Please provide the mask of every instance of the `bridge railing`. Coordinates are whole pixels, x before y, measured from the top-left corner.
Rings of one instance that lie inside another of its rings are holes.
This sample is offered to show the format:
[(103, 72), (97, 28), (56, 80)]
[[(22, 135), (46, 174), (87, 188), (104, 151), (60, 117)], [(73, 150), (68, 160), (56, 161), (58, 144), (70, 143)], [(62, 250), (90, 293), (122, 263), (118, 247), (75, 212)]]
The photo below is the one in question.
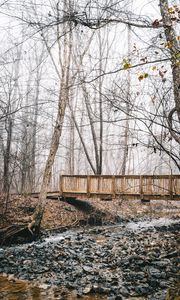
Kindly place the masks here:
[(131, 197), (138, 198), (156, 199), (157, 198), (180, 199), (180, 175), (129, 175), (123, 176), (101, 175), (92, 175), (88, 176), (84, 175), (61, 175), (60, 178), (60, 194), (65, 196), (68, 195), (88, 195), (88, 197), (96, 196), (100, 196), (111, 195), (112, 197), (121, 196)]

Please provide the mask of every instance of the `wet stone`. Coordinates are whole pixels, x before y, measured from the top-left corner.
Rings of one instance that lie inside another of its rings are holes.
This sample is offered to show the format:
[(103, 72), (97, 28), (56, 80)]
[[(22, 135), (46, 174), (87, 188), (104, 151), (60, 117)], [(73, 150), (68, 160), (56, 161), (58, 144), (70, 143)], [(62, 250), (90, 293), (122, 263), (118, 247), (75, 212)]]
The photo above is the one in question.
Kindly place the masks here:
[(92, 289), (92, 285), (87, 285), (83, 290), (82, 292), (85, 294), (86, 294), (90, 293)]
[(150, 275), (151, 276), (155, 278), (161, 278), (161, 272), (157, 269), (153, 267), (150, 267), (148, 271)]
[(123, 286), (122, 286), (119, 291), (120, 293), (121, 294), (126, 297), (130, 296), (129, 295), (129, 292), (127, 288)]
[[(159, 300), (163, 293), (174, 281), (177, 277), (178, 267), (178, 260), (176, 244), (176, 233), (169, 231), (165, 238), (168, 239), (169, 244), (172, 240), (174, 246), (168, 248), (164, 246), (164, 232), (159, 231), (152, 229), (148, 230), (148, 236), (146, 229), (133, 231), (121, 226), (116, 228), (94, 228), (74, 233), (68, 233), (69, 237), (63, 237), (60, 241), (56, 242), (56, 236), (52, 237), (52, 242), (49, 236), (50, 242), (46, 243), (44, 238), (43, 243), (35, 243), (28, 246), (6, 248), (0, 251), (0, 271), (8, 273), (13, 273), (18, 277), (29, 280), (41, 281), (46, 284), (69, 288), (77, 291), (77, 296), (80, 296), (91, 293), (101, 293), (107, 295), (108, 300), (129, 299), (133, 294), (142, 297), (146, 297), (148, 300), (154, 297)], [(101, 243), (101, 239), (106, 234), (105, 242)], [(95, 241), (99, 239), (100, 243)]]
[(142, 285), (142, 284), (137, 287), (135, 287), (135, 291), (138, 295), (143, 296), (147, 295), (150, 291), (151, 289), (148, 284), (144, 284)]
[(93, 268), (88, 266), (83, 266), (83, 270), (87, 273), (92, 273), (93, 272)]
[(160, 281), (159, 286), (162, 288), (167, 288), (168, 286), (167, 282), (165, 281)]
[(0, 260), (4, 258), (5, 258), (5, 251), (2, 249), (0, 249)]
[(152, 264), (158, 267), (163, 268), (168, 267), (166, 266), (170, 265), (170, 263), (171, 263), (169, 259), (167, 259), (165, 260), (166, 259), (159, 261), (152, 262)]

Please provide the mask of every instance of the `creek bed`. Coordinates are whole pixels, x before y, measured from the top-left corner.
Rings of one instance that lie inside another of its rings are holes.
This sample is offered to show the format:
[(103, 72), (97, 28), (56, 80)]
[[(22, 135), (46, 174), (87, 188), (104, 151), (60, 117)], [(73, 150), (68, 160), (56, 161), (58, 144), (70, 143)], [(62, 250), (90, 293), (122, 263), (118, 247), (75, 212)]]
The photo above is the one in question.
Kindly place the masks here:
[[(134, 222), (123, 223), (112, 226), (95, 227), (80, 229), (46, 237), (42, 242), (35, 242), (30, 244), (0, 248), (0, 273), (8, 274), (9, 278), (6, 278), (6, 283), (2, 283), (4, 279), (0, 278), (0, 291), (3, 291), (0, 295), (0, 299), (7, 300), (28, 299), (76, 299), (80, 297), (83, 299), (105, 299), (109, 300), (134, 299), (164, 300), (168, 287), (172, 286), (178, 279), (179, 263), (180, 219), (168, 219), (162, 218), (157, 220), (142, 220)], [(17, 298), (8, 294), (8, 282), (13, 285), (9, 289), (19, 288), (16, 294)], [(20, 292), (25, 292), (25, 296), (17, 297)], [(6, 286), (7, 295), (4, 294), (3, 286)], [(13, 280), (14, 277), (22, 281), (20, 283)], [(36, 296), (39, 292), (39, 298)], [(72, 291), (68, 295), (68, 291)]]

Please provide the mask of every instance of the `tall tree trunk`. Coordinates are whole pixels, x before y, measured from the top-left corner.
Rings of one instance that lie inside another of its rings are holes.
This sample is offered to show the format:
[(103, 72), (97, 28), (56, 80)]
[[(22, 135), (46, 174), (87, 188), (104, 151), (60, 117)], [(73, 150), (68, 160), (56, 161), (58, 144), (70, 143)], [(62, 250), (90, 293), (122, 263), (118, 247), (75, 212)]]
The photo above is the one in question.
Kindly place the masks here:
[(74, 129), (75, 131), (73, 119), (71, 117), (70, 124), (70, 142), (69, 155), (70, 153), (69, 162), (69, 171), (70, 175), (74, 175), (75, 169), (75, 157), (74, 153), (75, 141), (75, 134)]
[(96, 169), (94, 165), (93, 166), (93, 161), (92, 161), (90, 156), (88, 152), (88, 150), (84, 141), (81, 130), (80, 129), (77, 122), (71, 107), (70, 108), (71, 114), (72, 120), (73, 118), (74, 124), (75, 126), (81, 142), (83, 147), (84, 152), (86, 156), (88, 162), (94, 174), (96, 174)]
[[(68, 34), (65, 30), (68, 30), (64, 24), (64, 45), (63, 58), (62, 73), (61, 78), (59, 95), (58, 104), (58, 110), (56, 120), (52, 137), (51, 142), (49, 153), (46, 163), (39, 197), (38, 205), (31, 219), (31, 223), (29, 225), (29, 230), (35, 232), (39, 232), (41, 222), (43, 215), (46, 203), (46, 198), (49, 184), (51, 177), (52, 168), (58, 148), (63, 126), (66, 107), (68, 102), (69, 96), (69, 77), (72, 49), (72, 38), (71, 29)], [(65, 0), (65, 5), (67, 4)]]
[(91, 131), (93, 141), (95, 157), (96, 165), (96, 169), (95, 174), (99, 174), (99, 157), (98, 148), (96, 132), (94, 126), (93, 118), (92, 115), (91, 108), (89, 100), (89, 96), (87, 91), (85, 85), (83, 85), (83, 88), (85, 103), (88, 115)]
[(3, 190), (5, 198), (5, 208), (4, 206), (5, 212), (6, 212), (8, 204), (10, 188), (10, 158), (11, 152), (12, 134), (13, 122), (10, 115), (10, 117), (8, 117), (8, 122), (7, 135), (7, 139), (5, 151), (4, 156), (4, 162), (3, 183)]
[(171, 57), (171, 64), (173, 80), (174, 98), (175, 106), (170, 112), (168, 117), (169, 125), (170, 132), (173, 138), (180, 144), (180, 135), (177, 134), (173, 129), (173, 116), (176, 112), (178, 117), (179, 123), (180, 121), (180, 60), (179, 56), (180, 50), (180, 44), (178, 39), (177, 38), (173, 23), (169, 9), (168, 0), (160, 0), (160, 10), (161, 12), (164, 29), (165, 34), (167, 43)]
[(39, 49), (35, 48), (35, 57), (37, 66), (35, 84), (36, 82), (36, 87), (34, 100), (33, 107), (34, 105), (33, 111), (32, 132), (32, 136), (31, 141), (32, 139), (31, 152), (31, 167), (29, 173), (29, 186), (30, 192), (31, 192), (35, 191), (36, 175), (36, 158), (35, 160), (36, 154), (37, 132), (38, 111), (39, 110), (38, 101), (39, 101), (40, 87), (42, 73), (42, 69), (41, 64), (43, 60), (44, 52), (44, 45), (43, 47), (40, 56), (38, 56), (38, 50)]
[(22, 113), (22, 133), (21, 140), (22, 138), (21, 151), (21, 166), (20, 171), (21, 169), (20, 175), (21, 173), (20, 184), (20, 194), (28, 192), (27, 188), (28, 184), (28, 174), (30, 166), (30, 140), (29, 113), (29, 97), (31, 86), (31, 76), (32, 76), (31, 72), (29, 72), (27, 85), (26, 92), (25, 107)]
[[(124, 175), (126, 174), (126, 167), (128, 158), (129, 146), (128, 148), (129, 136), (129, 122), (130, 104), (130, 100), (131, 82), (131, 77), (130, 70), (127, 70), (128, 73), (127, 78), (127, 88), (126, 105), (126, 117), (124, 135), (124, 144), (122, 165), (121, 174)], [(130, 59), (131, 43), (131, 39), (130, 26), (128, 26), (128, 59)]]
[[(99, 117), (100, 125), (99, 123), (100, 128), (99, 141), (99, 163), (97, 172), (98, 174), (102, 174), (102, 170), (103, 152), (103, 103), (102, 90), (103, 80), (100, 76), (99, 81)], [(101, 31), (99, 31), (99, 67), (99, 76), (103, 70), (102, 61), (103, 53), (102, 44)]]

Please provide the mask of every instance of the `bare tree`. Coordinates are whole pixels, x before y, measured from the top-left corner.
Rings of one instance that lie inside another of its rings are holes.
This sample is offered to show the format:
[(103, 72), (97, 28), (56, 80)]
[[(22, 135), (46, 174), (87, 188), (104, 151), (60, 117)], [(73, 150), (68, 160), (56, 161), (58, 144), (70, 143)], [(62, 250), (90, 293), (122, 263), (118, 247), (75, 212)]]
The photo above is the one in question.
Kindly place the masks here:
[[(59, 142), (61, 136), (63, 125), (66, 107), (69, 99), (69, 91), (70, 73), (70, 69), (72, 53), (72, 34), (71, 29), (69, 24), (65, 25), (64, 23), (63, 30), (63, 36), (64, 42), (62, 67), (60, 81), (60, 86), (58, 100), (58, 108), (57, 113), (56, 120), (50, 146), (49, 153), (46, 163), (40, 192), (38, 205), (35, 212), (31, 218), (31, 222), (28, 226), (29, 230), (34, 231), (39, 230), (42, 218), (46, 203), (46, 197), (50, 180), (51, 178), (51, 174), (52, 168), (57, 150), (58, 150)], [(64, 0), (64, 10), (70, 9), (70, 1)], [(57, 26), (57, 40), (60, 44), (59, 28)], [(59, 2), (57, 5), (57, 15), (58, 13), (58, 8)], [(60, 73), (58, 72), (58, 73), (60, 77)]]
[[(169, 128), (172, 136), (180, 145), (180, 135), (175, 132), (173, 128), (173, 117), (176, 112), (178, 117), (179, 123), (180, 121), (180, 59), (179, 55), (180, 51), (180, 43), (177, 37), (176, 32), (174, 26), (174, 21), (178, 21), (176, 17), (171, 15), (171, 10), (175, 8), (169, 8), (168, 0), (160, 0), (160, 9), (162, 17), (162, 21), (164, 29), (166, 40), (166, 45), (169, 50), (171, 62), (172, 75), (173, 79), (174, 100), (175, 104), (174, 108), (171, 109), (168, 116), (169, 124)], [(173, 21), (173, 16), (176, 19), (174, 20)]]
[(14, 174), (14, 166), (12, 150), (12, 144), (14, 132), (14, 126), (15, 114), (18, 110), (20, 94), (19, 96), (19, 76), (20, 62), (22, 47), (16, 47), (14, 53), (12, 52), (11, 54), (15, 62), (9, 65), (9, 69), (3, 66), (4, 73), (1, 79), (1, 86), (3, 102), (2, 105), (4, 112), (1, 121), (3, 122), (4, 128), (0, 133), (2, 150), (3, 156), (3, 191), (5, 199), (5, 211), (7, 210), (9, 198), (10, 189), (12, 181), (12, 178)]

